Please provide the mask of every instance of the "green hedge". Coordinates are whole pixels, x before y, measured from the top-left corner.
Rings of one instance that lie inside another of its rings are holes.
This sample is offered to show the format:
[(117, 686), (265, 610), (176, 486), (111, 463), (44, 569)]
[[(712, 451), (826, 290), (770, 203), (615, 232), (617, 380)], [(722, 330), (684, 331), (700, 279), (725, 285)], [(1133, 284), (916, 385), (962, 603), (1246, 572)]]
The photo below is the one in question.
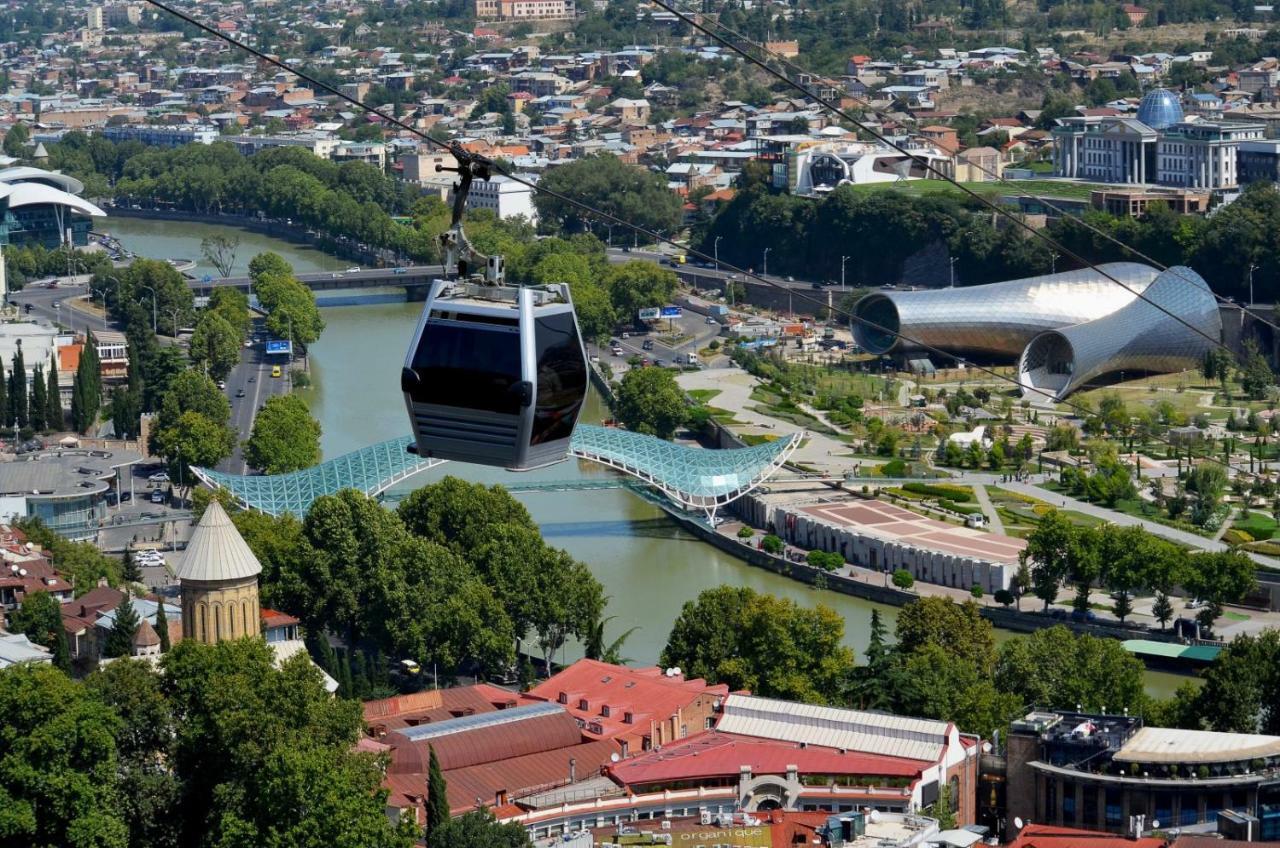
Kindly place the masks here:
[(909, 482), (902, 485), (903, 490), (957, 502), (967, 502), (973, 497), (970, 492), (955, 487), (917, 482)]
[(944, 498), (939, 501), (939, 506), (945, 509), (964, 515), (968, 515), (982, 513), (982, 509), (975, 505), (960, 504), (949, 499)]

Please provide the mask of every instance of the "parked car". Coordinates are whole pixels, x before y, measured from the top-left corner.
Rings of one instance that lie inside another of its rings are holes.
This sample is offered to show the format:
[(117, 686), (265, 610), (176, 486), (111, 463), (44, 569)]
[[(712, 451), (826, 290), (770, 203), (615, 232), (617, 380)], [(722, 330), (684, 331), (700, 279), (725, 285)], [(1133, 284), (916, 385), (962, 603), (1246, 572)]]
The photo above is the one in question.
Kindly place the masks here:
[(170, 477), (166, 471), (160, 471), (150, 475), (147, 480), (152, 483), (167, 483), (170, 481)]
[(162, 504), (166, 502), (166, 497), (165, 492), (161, 489), (156, 489), (151, 494), (150, 501), (155, 504)]
[(652, 350), (654, 346), (654, 342), (650, 339), (645, 339), (642, 344), (642, 350)]
[(356, 266), (353, 266), (346, 269), (346, 273), (356, 273), (361, 271), (360, 267)]
[(407, 269), (403, 267), (398, 267), (393, 270), (393, 273), (398, 275), (407, 273)]

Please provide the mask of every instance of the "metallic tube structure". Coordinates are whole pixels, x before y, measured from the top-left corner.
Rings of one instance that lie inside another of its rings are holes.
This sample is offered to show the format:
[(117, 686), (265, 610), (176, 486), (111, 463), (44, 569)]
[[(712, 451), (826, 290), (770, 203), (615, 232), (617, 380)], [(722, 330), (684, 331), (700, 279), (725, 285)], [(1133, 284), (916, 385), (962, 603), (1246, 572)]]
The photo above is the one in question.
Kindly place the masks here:
[[(1099, 265), (1099, 270), (1085, 269), (977, 286), (920, 291), (870, 293), (854, 305), (854, 315), (889, 330), (882, 331), (856, 320), (851, 323), (855, 341), (864, 350), (876, 354), (906, 351), (916, 347), (892, 334), (900, 333), (923, 344), (950, 352), (989, 355), (1014, 360), (1033, 338), (1045, 331), (1099, 319), (1129, 304), (1155, 280), (1159, 272), (1143, 263), (1118, 262)], [(1100, 270), (1126, 285), (1130, 291), (1107, 278)]]
[(1218, 305), (1206, 282), (1195, 271), (1183, 266), (1174, 266), (1161, 273), (1145, 292), (1145, 297), (1209, 336), (1202, 335), (1144, 300), (1134, 299), (1130, 304), (1099, 319), (1039, 334), (1029, 343), (1018, 361), (1018, 375), (1024, 396), (1043, 399), (1046, 392), (1059, 401), (1100, 376), (1122, 371), (1138, 373), (1171, 373), (1198, 367), (1215, 340), (1221, 340), (1222, 326)]

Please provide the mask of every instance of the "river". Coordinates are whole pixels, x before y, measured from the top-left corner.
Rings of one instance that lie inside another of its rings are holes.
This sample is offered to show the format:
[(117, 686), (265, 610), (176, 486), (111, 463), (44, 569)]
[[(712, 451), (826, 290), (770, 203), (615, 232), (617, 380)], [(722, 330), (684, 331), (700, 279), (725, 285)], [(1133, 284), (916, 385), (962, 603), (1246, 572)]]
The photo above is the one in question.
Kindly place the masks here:
[[(621, 652), (636, 663), (655, 663), (682, 605), (703, 590), (723, 585), (745, 586), (810, 606), (820, 602), (833, 608), (845, 620), (845, 642), (860, 654), (866, 647), (872, 610), (877, 608), (890, 631), (896, 619), (896, 608), (829, 591), (819, 591), (741, 562), (681, 530), (662, 510), (624, 489), (528, 493), (519, 495), (548, 541), (586, 563), (610, 597), (606, 641), (634, 627)], [(325, 308), (326, 330), (310, 351), (314, 386), (303, 393), (322, 427), (322, 450), (328, 459), (367, 444), (408, 434), (408, 425), (399, 386), (399, 370), (421, 305), (397, 303)], [(200, 238), (216, 233), (241, 235), (237, 266), (243, 268), (256, 252), (273, 249), (301, 271), (330, 269), (347, 264), (315, 251), (265, 236), (212, 225), (111, 218), (106, 228), (129, 249), (143, 256), (198, 258)], [(485, 467), (449, 464), (416, 477), (405, 486), (409, 489), (450, 474), (479, 482), (513, 484), (535, 480), (578, 480), (616, 473), (584, 461), (570, 460), (555, 466), (520, 475)], [(1187, 678), (1148, 670), (1146, 680), (1148, 693), (1166, 698)], [(584, 421), (603, 418), (603, 404), (593, 392)], [(997, 642), (1019, 637), (1009, 631), (996, 630)]]

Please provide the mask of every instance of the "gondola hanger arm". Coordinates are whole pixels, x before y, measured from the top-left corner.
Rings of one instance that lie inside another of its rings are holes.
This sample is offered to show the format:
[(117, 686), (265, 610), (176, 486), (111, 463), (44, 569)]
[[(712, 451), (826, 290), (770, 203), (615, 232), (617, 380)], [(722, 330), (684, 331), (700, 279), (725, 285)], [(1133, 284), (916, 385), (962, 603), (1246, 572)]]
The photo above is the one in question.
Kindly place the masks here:
[(459, 180), (455, 184), (450, 227), (440, 237), (446, 274), (450, 268), (455, 268), (459, 279), (467, 279), (470, 275), (481, 276), (477, 270), (483, 268), (483, 282), (490, 285), (503, 285), (505, 271), (503, 257), (486, 255), (477, 251), (466, 236), (463, 224), (469, 196), (474, 179), (489, 180), (492, 174), (492, 163), (485, 158), (466, 150), (461, 144), (455, 141), (448, 145), (458, 167), (448, 167), (437, 163), (436, 172), (448, 171), (459, 174)]

